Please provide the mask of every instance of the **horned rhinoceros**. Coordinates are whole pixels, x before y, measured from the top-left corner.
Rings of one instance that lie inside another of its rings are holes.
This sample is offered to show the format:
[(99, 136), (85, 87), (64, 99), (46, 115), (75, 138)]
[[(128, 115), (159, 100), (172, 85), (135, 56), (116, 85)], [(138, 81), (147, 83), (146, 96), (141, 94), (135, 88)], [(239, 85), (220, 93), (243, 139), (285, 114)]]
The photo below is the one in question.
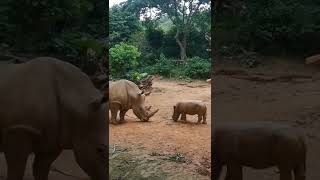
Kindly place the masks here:
[(292, 180), (292, 172), (293, 172), (296, 180), (305, 180), (306, 164), (306, 145), (304, 136), (302, 132), (292, 127), (281, 124), (262, 122), (255, 122), (253, 123), (240, 123), (218, 125), (214, 128), (213, 135), (214, 176), (214, 180), (218, 180), (223, 166), (227, 165), (227, 172), (226, 179), (231, 180), (242, 180), (242, 166), (247, 166), (256, 169), (263, 169), (276, 166), (280, 171), (280, 180)]
[(155, 111), (150, 111), (151, 105), (150, 107), (146, 107), (144, 103), (145, 101), (145, 96), (144, 92), (140, 90), (136, 84), (130, 81), (126, 80), (121, 80), (113, 82), (109, 82), (109, 109), (111, 112), (111, 123), (115, 124), (118, 111), (120, 111), (120, 122), (124, 121), (124, 117), (126, 113), (129, 109), (132, 109), (134, 114), (142, 121), (148, 121), (154, 114), (158, 112), (159, 109), (153, 110)]
[(107, 145), (107, 125), (105, 111), (105, 103), (106, 99), (93, 85), (89, 78), (76, 67), (68, 63), (49, 57), (42, 57), (31, 60), (26, 63), (15, 65), (10, 65), (0, 70), (0, 92), (1, 96), (0, 107), (0, 116), (1, 148), (5, 155), (8, 167), (7, 174), (9, 180), (23, 180), (26, 162), (29, 155), (33, 152), (36, 155), (33, 163), (33, 174), (36, 180), (47, 180), (50, 166), (63, 149), (72, 149), (78, 164), (93, 180), (104, 180), (108, 178), (108, 172), (107, 168), (108, 158), (106, 157), (108, 152)]

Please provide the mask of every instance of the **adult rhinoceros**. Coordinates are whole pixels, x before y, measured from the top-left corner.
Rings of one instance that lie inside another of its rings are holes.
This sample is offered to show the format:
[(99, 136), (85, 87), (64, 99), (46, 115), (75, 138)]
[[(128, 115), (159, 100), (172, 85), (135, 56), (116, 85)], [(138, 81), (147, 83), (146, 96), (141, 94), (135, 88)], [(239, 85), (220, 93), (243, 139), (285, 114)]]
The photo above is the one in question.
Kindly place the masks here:
[(150, 111), (151, 105), (148, 109), (144, 104), (145, 100), (145, 96), (144, 92), (140, 90), (136, 84), (130, 81), (126, 80), (120, 80), (113, 82), (109, 82), (109, 106), (111, 113), (111, 123), (115, 124), (118, 111), (120, 111), (120, 122), (124, 121), (124, 117), (126, 113), (129, 109), (132, 109), (134, 114), (142, 121), (148, 121), (154, 114), (158, 112), (158, 109), (152, 112)]
[(47, 180), (50, 166), (63, 149), (73, 149), (76, 160), (82, 169), (94, 180), (104, 180), (108, 178), (107, 160), (107, 126), (105, 112), (105, 103), (106, 99), (93, 85), (89, 78), (76, 67), (68, 63), (60, 61), (54, 58), (46, 57), (40, 57), (23, 64), (11, 65), (0, 69), (0, 92), (1, 96), (0, 105), (0, 129), (2, 137), (1, 147), (5, 155), (8, 166), (8, 180), (22, 180), (28, 156), (34, 151), (35, 157), (33, 164), (33, 173), (36, 180)]

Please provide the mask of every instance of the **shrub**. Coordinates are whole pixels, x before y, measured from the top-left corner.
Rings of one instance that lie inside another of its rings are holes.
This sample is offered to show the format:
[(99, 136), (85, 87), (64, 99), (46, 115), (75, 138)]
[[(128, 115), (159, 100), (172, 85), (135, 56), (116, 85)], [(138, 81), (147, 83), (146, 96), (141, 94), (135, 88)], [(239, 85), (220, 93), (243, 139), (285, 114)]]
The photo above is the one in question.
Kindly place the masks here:
[(210, 77), (211, 63), (207, 60), (198, 57), (194, 57), (192, 58), (187, 60), (187, 64), (185, 66), (185, 75), (190, 78), (197, 79), (204, 79)]
[(245, 51), (245, 49), (241, 55), (239, 55), (240, 63), (245, 66), (250, 68), (253, 67), (257, 66), (260, 62), (259, 62), (257, 57), (257, 53), (250, 51)]
[(167, 77), (171, 76), (172, 71), (175, 67), (174, 61), (172, 59), (168, 59), (162, 54), (161, 54), (159, 59), (157, 61), (155, 65), (150, 69), (152, 72), (152, 73), (165, 76)]
[(90, 34), (84, 33), (75, 32), (69, 31), (71, 32), (66, 32), (54, 37), (50, 40), (50, 44), (48, 47), (49, 50), (55, 54), (59, 54), (63, 55), (72, 63), (80, 68), (86, 73), (90, 75), (96, 72), (99, 62), (100, 62), (106, 47), (101, 41), (94, 38)]
[(121, 77), (125, 76), (126, 72), (135, 68), (138, 66), (138, 58), (139, 58), (141, 54), (138, 49), (135, 46), (126, 44), (127, 43), (119, 43), (121, 44), (116, 44), (114, 47), (110, 48), (109, 53), (110, 58), (109, 59), (109, 66), (111, 75), (117, 77)]

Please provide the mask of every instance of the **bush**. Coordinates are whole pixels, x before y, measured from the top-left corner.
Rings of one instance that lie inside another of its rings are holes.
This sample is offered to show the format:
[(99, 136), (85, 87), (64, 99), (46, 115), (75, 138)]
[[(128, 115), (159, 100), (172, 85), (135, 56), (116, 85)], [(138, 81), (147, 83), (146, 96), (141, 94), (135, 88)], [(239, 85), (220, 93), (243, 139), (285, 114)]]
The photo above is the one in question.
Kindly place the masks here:
[(150, 69), (148, 69), (152, 71), (152, 73), (165, 76), (168, 77), (170, 77), (172, 73), (172, 70), (175, 69), (175, 65), (173, 60), (171, 59), (167, 59), (162, 53), (157, 61), (155, 65)]
[(192, 58), (187, 60), (187, 64), (185, 66), (185, 75), (190, 78), (197, 79), (202, 79), (209, 78), (210, 76), (211, 67), (211, 63), (204, 59), (198, 57), (194, 57)]
[(126, 73), (135, 68), (138, 66), (138, 58), (139, 58), (141, 54), (138, 49), (135, 46), (129, 45), (125, 43), (119, 43), (121, 44), (116, 44), (114, 47), (110, 48), (109, 53), (110, 58), (109, 59), (109, 66), (111, 75), (115, 77), (121, 77), (125, 76)]
[(155, 74), (160, 75), (165, 77), (176, 78), (181, 80), (185, 80), (189, 81), (191, 77), (191, 79), (205, 79), (210, 77), (211, 64), (208, 60), (197, 57), (192, 58), (187, 60), (187, 64), (183, 65), (178, 65), (171, 59), (166, 58), (162, 53), (160, 57), (155, 65), (142, 68), (141, 68), (139, 72), (145, 72), (149, 74)]
[(243, 65), (247, 67), (253, 67), (257, 66), (260, 62), (259, 62), (257, 57), (257, 53), (249, 51), (243, 51), (243, 52), (240, 56), (239, 54), (240, 63)]

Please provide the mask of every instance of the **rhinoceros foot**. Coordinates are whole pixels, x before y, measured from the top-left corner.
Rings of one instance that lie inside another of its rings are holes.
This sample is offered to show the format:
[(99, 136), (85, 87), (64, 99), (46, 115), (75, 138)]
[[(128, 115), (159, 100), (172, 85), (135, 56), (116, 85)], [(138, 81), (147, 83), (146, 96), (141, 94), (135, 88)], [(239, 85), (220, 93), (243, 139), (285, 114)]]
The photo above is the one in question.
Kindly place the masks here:
[(118, 124), (118, 122), (116, 121), (109, 121), (110, 124)]

